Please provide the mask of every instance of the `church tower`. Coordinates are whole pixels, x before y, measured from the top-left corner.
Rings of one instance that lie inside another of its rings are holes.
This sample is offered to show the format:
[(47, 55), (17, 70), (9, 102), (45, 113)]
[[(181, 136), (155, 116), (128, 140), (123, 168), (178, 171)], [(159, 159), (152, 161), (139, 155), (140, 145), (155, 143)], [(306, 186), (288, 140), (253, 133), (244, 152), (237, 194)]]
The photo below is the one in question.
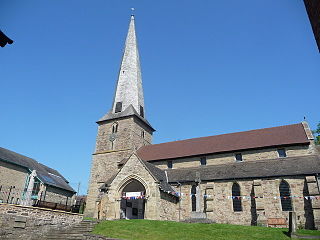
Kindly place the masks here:
[(132, 14), (130, 22), (116, 87), (112, 107), (109, 112), (97, 121), (98, 127), (98, 134), (97, 134), (95, 151), (93, 154), (88, 193), (85, 215), (91, 217), (98, 217), (97, 205), (99, 204), (99, 190), (100, 186), (117, 173), (120, 163), (124, 161), (136, 150), (142, 146), (151, 144), (152, 138), (152, 133), (155, 131), (146, 119), (142, 83), (139, 55), (135, 30), (135, 20)]

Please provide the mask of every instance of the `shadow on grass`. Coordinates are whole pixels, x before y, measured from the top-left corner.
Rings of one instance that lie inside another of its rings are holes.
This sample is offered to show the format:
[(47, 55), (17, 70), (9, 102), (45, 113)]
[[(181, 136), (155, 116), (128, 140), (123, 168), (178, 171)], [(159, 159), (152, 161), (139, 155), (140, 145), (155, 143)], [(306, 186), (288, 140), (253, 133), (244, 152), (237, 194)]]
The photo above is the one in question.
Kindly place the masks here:
[(290, 238), (291, 237), (289, 231), (282, 231), (283, 234)]

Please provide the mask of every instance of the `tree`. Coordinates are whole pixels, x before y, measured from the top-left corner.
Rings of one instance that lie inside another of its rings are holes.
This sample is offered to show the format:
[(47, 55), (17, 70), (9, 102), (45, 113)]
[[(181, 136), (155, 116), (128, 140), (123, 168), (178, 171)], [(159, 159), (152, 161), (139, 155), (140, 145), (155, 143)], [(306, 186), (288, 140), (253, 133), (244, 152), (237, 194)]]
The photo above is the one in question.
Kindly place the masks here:
[(9, 38), (0, 30), (0, 46), (3, 47), (7, 44), (12, 44), (13, 42), (14, 41)]
[(315, 144), (320, 145), (320, 121), (317, 126), (317, 129), (313, 131), (313, 133), (315, 137)]

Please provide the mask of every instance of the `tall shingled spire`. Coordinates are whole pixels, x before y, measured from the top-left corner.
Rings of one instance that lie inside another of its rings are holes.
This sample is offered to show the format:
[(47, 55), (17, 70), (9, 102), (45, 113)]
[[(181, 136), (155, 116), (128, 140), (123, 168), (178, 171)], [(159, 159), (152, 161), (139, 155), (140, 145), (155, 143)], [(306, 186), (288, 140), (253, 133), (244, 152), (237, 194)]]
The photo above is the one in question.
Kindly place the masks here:
[(135, 22), (133, 14), (130, 21), (129, 28), (125, 44), (125, 47), (120, 68), (114, 100), (112, 110), (113, 114), (124, 110), (131, 104), (138, 113), (144, 118), (144, 101), (142, 85), (141, 72), (137, 42), (135, 31)]
[(121, 63), (114, 98), (112, 108), (105, 116), (98, 121), (99, 122), (103, 121), (132, 115), (136, 115), (143, 120), (149, 125), (145, 118), (144, 98), (143, 93), (141, 72), (139, 55), (135, 30), (135, 19), (133, 14), (131, 17), (128, 33), (126, 39), (125, 46)]

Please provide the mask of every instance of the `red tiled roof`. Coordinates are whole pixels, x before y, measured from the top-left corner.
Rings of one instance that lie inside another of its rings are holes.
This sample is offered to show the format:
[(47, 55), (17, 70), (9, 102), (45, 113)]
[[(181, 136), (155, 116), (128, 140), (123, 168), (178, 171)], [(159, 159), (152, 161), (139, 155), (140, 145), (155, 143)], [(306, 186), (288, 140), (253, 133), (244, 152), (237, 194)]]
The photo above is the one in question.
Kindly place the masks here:
[(179, 141), (169, 142), (158, 144), (143, 146), (137, 152), (140, 158), (146, 161), (150, 161), (200, 155), (223, 152), (235, 151), (258, 148), (283, 145), (302, 144), (308, 144), (309, 142), (304, 129), (303, 125), (300, 123), (296, 124), (276, 127), (260, 129), (248, 131), (226, 134), (206, 137), (196, 138)]

